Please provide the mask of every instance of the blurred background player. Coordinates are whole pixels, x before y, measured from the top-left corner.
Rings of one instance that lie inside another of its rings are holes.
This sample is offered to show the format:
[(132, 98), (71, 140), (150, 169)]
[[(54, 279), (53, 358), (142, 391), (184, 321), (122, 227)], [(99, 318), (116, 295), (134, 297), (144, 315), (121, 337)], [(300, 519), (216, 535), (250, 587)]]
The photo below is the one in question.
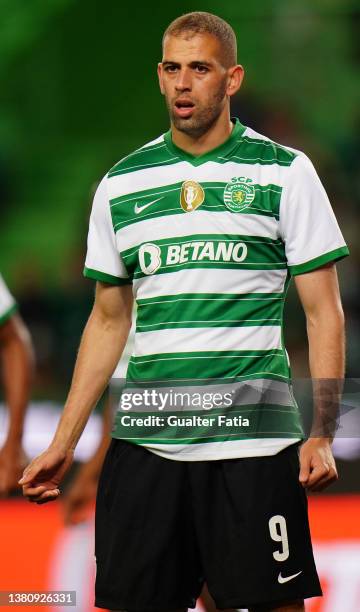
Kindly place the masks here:
[(33, 353), (30, 335), (17, 310), (17, 305), (13, 297), (10, 293), (1, 275), (0, 276), (0, 348), (2, 371), (2, 385), (5, 403), (9, 414), (7, 435), (0, 451), (0, 497), (6, 496), (12, 491), (19, 488), (17, 482), (28, 460), (22, 444), (24, 418), (29, 399), (33, 368)]

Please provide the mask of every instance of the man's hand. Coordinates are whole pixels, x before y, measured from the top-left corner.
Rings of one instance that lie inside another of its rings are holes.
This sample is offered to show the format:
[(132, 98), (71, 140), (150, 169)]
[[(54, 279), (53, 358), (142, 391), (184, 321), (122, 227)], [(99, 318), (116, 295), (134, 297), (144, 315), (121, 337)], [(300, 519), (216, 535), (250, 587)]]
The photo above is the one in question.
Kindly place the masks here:
[(299, 481), (304, 487), (311, 491), (321, 491), (338, 479), (337, 471), (329, 440), (325, 438), (310, 438), (300, 447), (300, 468)]
[(97, 282), (95, 302), (83, 334), (76, 362), (71, 388), (52, 442), (49, 448), (32, 462), (24, 472), (24, 476), (19, 482), (23, 487), (23, 494), (31, 501), (42, 503), (56, 499), (60, 495), (59, 484), (73, 461), (73, 451), (84, 429), (92, 409), (105, 389), (118, 363), (130, 330), (133, 299), (132, 288), (129, 284), (123, 287)]
[(19, 482), (23, 489), (23, 494), (29, 501), (41, 504), (55, 500), (60, 494), (59, 485), (72, 463), (74, 454), (73, 450), (63, 451), (55, 447), (50, 446), (47, 450), (33, 460), (25, 470), (22, 478)]
[(24, 469), (28, 463), (29, 459), (26, 454), (21, 444), (22, 443), (14, 443), (6, 442), (2, 449), (0, 451), (0, 497), (6, 497), (12, 491), (18, 489), (18, 481), (22, 474)]
[(89, 468), (88, 464), (84, 464), (80, 468), (68, 490), (63, 498), (63, 503), (64, 521), (66, 525), (75, 525), (84, 521), (89, 517), (89, 512), (95, 502), (98, 483), (98, 476), (93, 470)]

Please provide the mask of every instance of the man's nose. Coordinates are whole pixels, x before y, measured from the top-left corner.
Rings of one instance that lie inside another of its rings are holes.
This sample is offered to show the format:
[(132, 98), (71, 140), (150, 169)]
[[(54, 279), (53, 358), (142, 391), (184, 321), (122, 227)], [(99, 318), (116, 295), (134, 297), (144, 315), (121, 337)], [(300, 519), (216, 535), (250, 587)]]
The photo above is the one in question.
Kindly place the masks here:
[(189, 71), (185, 69), (184, 70), (180, 70), (178, 73), (177, 78), (175, 85), (176, 90), (181, 91), (190, 91), (191, 89), (191, 76), (190, 71)]

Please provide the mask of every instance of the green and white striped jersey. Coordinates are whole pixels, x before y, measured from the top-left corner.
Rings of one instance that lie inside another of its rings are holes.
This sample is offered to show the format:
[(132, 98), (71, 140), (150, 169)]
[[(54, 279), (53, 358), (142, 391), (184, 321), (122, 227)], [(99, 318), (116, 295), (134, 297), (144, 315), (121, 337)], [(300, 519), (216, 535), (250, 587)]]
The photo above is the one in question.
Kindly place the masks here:
[[(137, 421), (124, 420), (122, 409), (118, 411), (112, 436), (142, 444), (157, 454), (176, 460), (203, 460), (274, 454), (303, 437), (298, 409), (291, 391), (289, 363), (283, 341), (282, 326), (284, 301), (291, 276), (307, 272), (348, 255), (348, 251), (324, 189), (309, 159), (302, 152), (282, 146), (235, 120), (233, 131), (225, 143), (204, 155), (194, 156), (178, 148), (172, 141), (170, 131), (124, 158), (107, 173), (96, 191), (90, 221), (84, 276), (118, 285), (132, 283), (137, 309), (135, 342), (127, 372), (128, 382), (141, 381), (151, 387), (162, 386), (171, 394), (174, 389), (196, 384), (204, 390), (213, 381), (224, 390), (230, 389), (235, 399), (229, 408), (224, 404), (205, 411), (193, 404), (184, 411), (164, 409), (158, 422), (144, 419), (155, 413), (144, 405), (136, 408)], [(224, 414), (230, 419), (225, 425)]]
[(10, 293), (1, 275), (0, 276), (0, 326), (4, 323), (10, 318), (17, 308), (16, 302), (13, 297)]

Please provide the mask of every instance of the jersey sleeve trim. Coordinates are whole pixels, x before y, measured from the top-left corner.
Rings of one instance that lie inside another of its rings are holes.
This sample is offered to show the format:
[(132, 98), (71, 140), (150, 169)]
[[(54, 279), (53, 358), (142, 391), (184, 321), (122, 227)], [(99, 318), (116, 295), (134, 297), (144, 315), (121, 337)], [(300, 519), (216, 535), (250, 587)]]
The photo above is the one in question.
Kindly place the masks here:
[(0, 316), (0, 325), (3, 325), (18, 309), (18, 308), (17, 304), (14, 304)]
[(90, 268), (84, 267), (83, 274), (86, 277), (95, 280), (111, 284), (120, 286), (125, 285), (132, 284), (131, 278), (122, 278), (115, 276), (96, 270)]
[(288, 266), (290, 272), (292, 276), (312, 271), (332, 261), (334, 262), (339, 260), (349, 255), (349, 250), (347, 246), (343, 246), (301, 264)]

